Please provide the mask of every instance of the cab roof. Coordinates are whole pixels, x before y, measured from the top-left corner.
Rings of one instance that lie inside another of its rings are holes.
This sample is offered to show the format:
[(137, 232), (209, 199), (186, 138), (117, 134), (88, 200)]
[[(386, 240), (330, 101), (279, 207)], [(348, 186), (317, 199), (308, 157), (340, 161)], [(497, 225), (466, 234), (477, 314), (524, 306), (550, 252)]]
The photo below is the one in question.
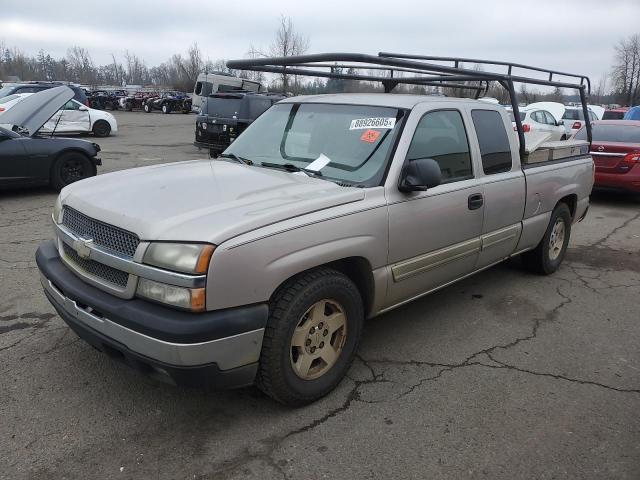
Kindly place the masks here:
[(322, 103), (345, 104), (376, 106), (407, 109), (411, 109), (419, 104), (428, 103), (436, 103), (440, 104), (455, 103), (473, 103), (485, 107), (498, 106), (484, 101), (465, 98), (433, 96), (427, 95), (397, 94), (387, 93), (340, 93), (336, 94), (323, 94), (292, 97), (280, 101), (280, 103)]

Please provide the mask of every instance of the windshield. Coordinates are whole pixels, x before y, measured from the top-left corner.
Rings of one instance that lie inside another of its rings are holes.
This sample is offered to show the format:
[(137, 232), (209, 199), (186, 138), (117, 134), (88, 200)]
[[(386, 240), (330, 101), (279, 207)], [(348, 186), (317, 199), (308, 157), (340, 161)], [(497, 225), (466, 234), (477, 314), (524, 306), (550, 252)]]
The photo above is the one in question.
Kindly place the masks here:
[[(526, 112), (519, 112), (520, 122), (524, 121), (526, 116)], [(509, 111), (510, 118), (512, 122), (515, 122), (515, 116), (513, 111)]]
[[(600, 124), (594, 124), (592, 127), (592, 136), (594, 142), (610, 142), (633, 143), (640, 143), (640, 127), (636, 126), (626, 125)], [(575, 134), (575, 139), (580, 140), (586, 140), (587, 138), (586, 130), (584, 127)]]
[(242, 99), (240, 98), (232, 98), (208, 97), (204, 103), (202, 109), (202, 113), (208, 115), (225, 118), (237, 118), (240, 110)]
[(297, 167), (320, 171), (323, 178), (367, 186), (378, 186), (384, 176), (390, 152), (397, 136), (405, 112), (395, 108), (368, 106), (310, 103), (298, 104), (287, 103), (275, 105), (261, 116), (224, 151), (250, 160), (258, 165), (262, 162), (293, 165)]

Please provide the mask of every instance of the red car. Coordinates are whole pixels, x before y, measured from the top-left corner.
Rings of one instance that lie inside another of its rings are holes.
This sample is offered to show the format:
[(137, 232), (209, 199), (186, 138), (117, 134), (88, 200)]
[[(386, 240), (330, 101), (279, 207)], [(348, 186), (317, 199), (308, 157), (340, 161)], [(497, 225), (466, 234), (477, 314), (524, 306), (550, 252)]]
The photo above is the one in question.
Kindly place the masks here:
[(602, 117), (602, 120), (621, 120), (629, 109), (628, 107), (623, 107), (619, 108), (606, 110), (605, 111)]
[[(596, 167), (594, 187), (622, 190), (635, 193), (640, 193), (640, 121), (632, 120), (604, 120), (592, 122), (593, 138), (591, 149), (591, 153)], [(582, 127), (573, 138), (580, 140), (587, 140), (586, 127)]]

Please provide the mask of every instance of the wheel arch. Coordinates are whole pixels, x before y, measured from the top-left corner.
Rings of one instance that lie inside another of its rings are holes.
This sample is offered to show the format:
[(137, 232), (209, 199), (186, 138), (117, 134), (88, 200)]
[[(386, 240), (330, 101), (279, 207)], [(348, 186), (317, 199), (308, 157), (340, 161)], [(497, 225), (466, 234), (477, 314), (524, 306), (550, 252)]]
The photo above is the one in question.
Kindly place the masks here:
[(365, 318), (369, 316), (373, 309), (375, 294), (375, 282), (370, 262), (365, 257), (357, 256), (351, 256), (336, 260), (316, 265), (316, 266), (302, 270), (284, 280), (274, 289), (271, 298), (288, 282), (294, 278), (311, 271), (323, 268), (329, 268), (337, 271), (348, 277), (354, 284), (358, 290), (362, 298)]
[(55, 154), (51, 158), (50, 173), (50, 177), (56, 162), (62, 155), (69, 153), (79, 153), (85, 156), (92, 166), (94, 173), (94, 175), (97, 174), (97, 168), (94, 162), (91, 160), (92, 156), (86, 151), (81, 148), (77, 147), (66, 147)]
[(563, 203), (567, 205), (570, 211), (572, 219), (575, 219), (576, 210), (577, 210), (578, 197), (576, 193), (570, 194), (563, 197), (557, 202), (556, 206), (561, 203)]

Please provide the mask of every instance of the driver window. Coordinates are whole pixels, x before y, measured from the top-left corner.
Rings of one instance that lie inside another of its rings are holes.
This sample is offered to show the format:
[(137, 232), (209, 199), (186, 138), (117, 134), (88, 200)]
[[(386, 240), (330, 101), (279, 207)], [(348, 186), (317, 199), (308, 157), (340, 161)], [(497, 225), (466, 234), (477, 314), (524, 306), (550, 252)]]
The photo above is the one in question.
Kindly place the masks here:
[(546, 118), (546, 122), (548, 125), (555, 126), (556, 124), (555, 118), (550, 113), (545, 111), (544, 113)]
[(72, 100), (70, 100), (64, 105), (63, 110), (78, 110), (80, 106), (75, 102)]
[(427, 113), (422, 118), (418, 124), (408, 151), (407, 160), (430, 158), (434, 160), (439, 164), (442, 175), (442, 183), (448, 183), (473, 178), (470, 151), (467, 137), (461, 113), (452, 109)]

